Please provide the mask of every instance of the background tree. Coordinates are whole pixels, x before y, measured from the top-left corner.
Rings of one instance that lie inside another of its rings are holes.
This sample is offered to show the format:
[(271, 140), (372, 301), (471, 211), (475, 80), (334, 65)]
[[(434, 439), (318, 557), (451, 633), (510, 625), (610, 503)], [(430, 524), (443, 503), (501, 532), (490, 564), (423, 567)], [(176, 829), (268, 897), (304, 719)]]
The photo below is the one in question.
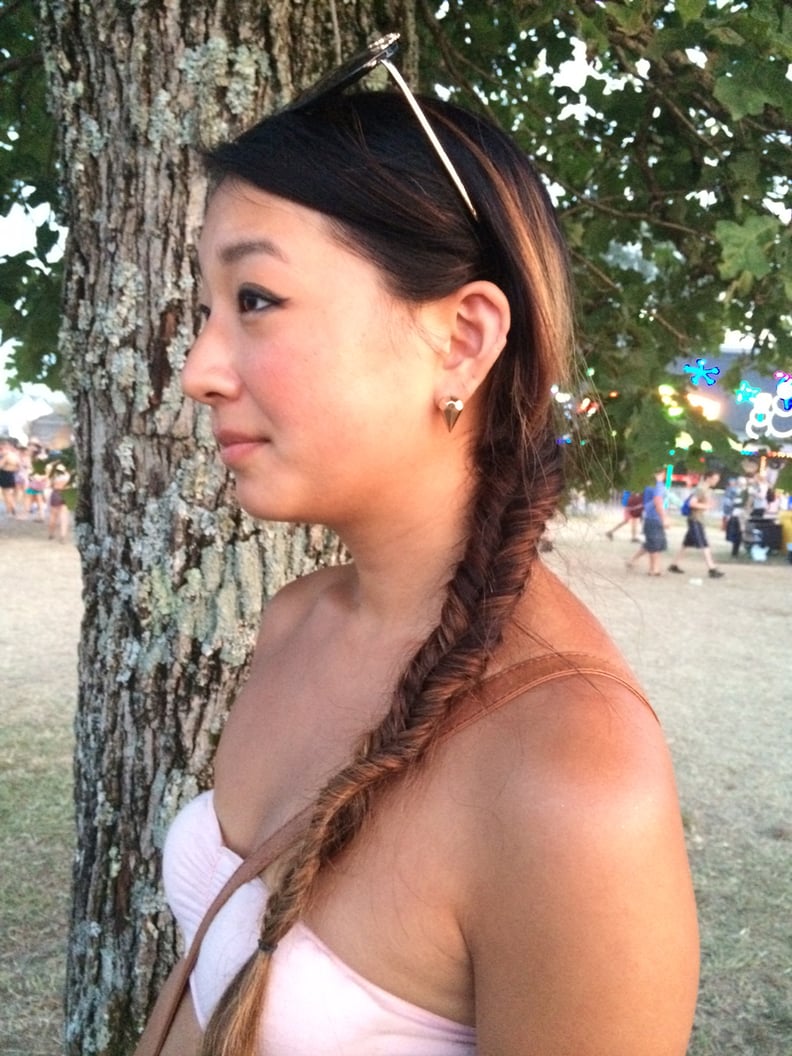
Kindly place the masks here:
[[(445, 85), (492, 112), (520, 136), (554, 189), (572, 250), (580, 293), (580, 343), (610, 415), (573, 415), (571, 426), (586, 425), (595, 455), (612, 445), (623, 464), (644, 420), (666, 441), (655, 392), (677, 355), (717, 346), (726, 328), (751, 328), (763, 341), (760, 356), (773, 367), (788, 357), (789, 233), (778, 218), (788, 165), (790, 21), (782, 0), (720, 6), (713, 0), (551, 3), (547, 0), (449, 0), (436, 8), (426, 0), (373, 0), (225, 5), (208, 0), (171, 4), (39, 0), (0, 0), (0, 204), (56, 200), (52, 128), (58, 127), (63, 194), (57, 213), (69, 227), (59, 362), (76, 410), (81, 487), (78, 533), (86, 586), (77, 729), (76, 796), (79, 840), (67, 1004), (70, 1053), (125, 1053), (173, 955), (173, 938), (157, 884), (162, 830), (180, 802), (206, 783), (225, 706), (243, 674), (261, 601), (285, 576), (335, 556), (334, 544), (319, 531), (258, 528), (236, 510), (216, 461), (205, 418), (182, 402), (176, 377), (193, 332), (194, 243), (202, 209), (203, 181), (192, 148), (250, 122), (375, 32), (397, 27), (405, 34), (407, 75), (416, 74), (420, 31), (422, 83)], [(48, 370), (58, 318), (52, 283), (37, 271), (53, 242), (45, 229), (35, 254), (0, 262), (0, 327), (21, 340), (15, 359), (20, 379)], [(580, 51), (594, 70), (584, 84), (565, 63)], [(54, 122), (43, 112), (44, 55)], [(571, 412), (591, 394), (583, 377)]]
[[(29, 212), (41, 205), (56, 208), (59, 199), (56, 165), (55, 127), (46, 105), (46, 81), (38, 34), (38, 22), (34, 0), (0, 0), (0, 177), (0, 215), (7, 216), (14, 205)], [(37, 226), (35, 250), (9, 255), (0, 244), (0, 334), (17, 342), (6, 371), (11, 381), (41, 381), (59, 389), (57, 336), (62, 268), (47, 259), (59, 237), (55, 213), (51, 213)]]
[(399, 1), (346, 4), (241, 1), (229, 7), (209, 0), (170, 5), (43, 0), (41, 38), (59, 141), (63, 215), (68, 227), (60, 352), (63, 376), (74, 403), (81, 488), (77, 509), (78, 543), (83, 567), (85, 610), (80, 652), (75, 783), (77, 836), (66, 1004), (67, 1051), (76, 1055), (128, 1052), (174, 957), (174, 935), (160, 892), (160, 852), (164, 830), (177, 807), (209, 782), (212, 754), (227, 704), (244, 672), (263, 600), (282, 580), (336, 556), (336, 546), (321, 530), (258, 527), (236, 509), (217, 459), (207, 416), (182, 399), (177, 376), (194, 331), (195, 245), (203, 208), (204, 182), (194, 146), (229, 134), (286, 100), (338, 55), (354, 49), (378, 27), (399, 24), (406, 33), (408, 67), (414, 34), (411, 10)]
[[(580, 344), (590, 373), (576, 394), (584, 399), (593, 385), (607, 397), (608, 421), (602, 416), (580, 422), (608, 475), (623, 476), (628, 462), (625, 438), (636, 435), (649, 403), (657, 405), (657, 385), (670, 380), (667, 367), (681, 356), (714, 354), (726, 330), (749, 331), (756, 337), (755, 366), (789, 368), (791, 283), (788, 173), (790, 161), (792, 25), (785, 0), (722, 3), (714, 0), (581, 1), (560, 6), (544, 0), (447, 0), (442, 5), (420, 0), (421, 80), (453, 86), (467, 101), (488, 106), (536, 158), (556, 195), (572, 251), (580, 297)], [(53, 201), (51, 130), (42, 109), (43, 83), (31, 0), (0, 0), (0, 18), (5, 46), (0, 55), (0, 159), (0, 208), (17, 199)], [(54, 235), (49, 223), (42, 228), (38, 252), (0, 261), (0, 330), (21, 340), (11, 362), (21, 380), (56, 376), (57, 358), (52, 355), (57, 300), (39, 268)], [(701, 419), (693, 413), (687, 425), (698, 435)], [(598, 459), (588, 458), (579, 473), (590, 474)], [(589, 62), (589, 76), (581, 76), (581, 61)]]
[[(668, 368), (677, 358), (716, 352), (727, 330), (753, 333), (757, 340), (755, 363), (769, 370), (792, 362), (792, 277), (789, 178), (792, 161), (792, 87), (788, 73), (792, 52), (792, 17), (786, 0), (717, 3), (713, 0), (580, 1), (561, 5), (541, 0), (500, 3), (489, 0), (447, 0), (436, 23), (430, 17), (434, 4), (420, 0), (435, 49), (425, 52), (435, 79), (463, 86), (463, 98), (484, 100), (535, 158), (554, 192), (571, 249), (579, 298), (579, 335), (582, 352), (608, 412), (578, 423), (597, 456), (583, 458), (588, 476), (604, 465), (606, 487), (612, 479), (611, 447), (623, 474), (644, 421), (662, 410), (657, 386), (675, 380)], [(681, 423), (700, 440), (711, 431), (694, 411)], [(590, 65), (585, 80), (579, 69), (582, 58)], [(590, 395), (585, 378), (577, 395)]]

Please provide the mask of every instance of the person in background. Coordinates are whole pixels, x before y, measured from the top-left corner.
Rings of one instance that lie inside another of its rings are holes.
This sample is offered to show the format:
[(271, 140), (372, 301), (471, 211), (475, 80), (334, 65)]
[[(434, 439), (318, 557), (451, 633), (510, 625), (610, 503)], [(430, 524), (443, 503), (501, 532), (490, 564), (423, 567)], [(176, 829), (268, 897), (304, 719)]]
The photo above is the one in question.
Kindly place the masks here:
[(726, 539), (731, 545), (731, 558), (738, 557), (744, 534), (744, 520), (747, 495), (745, 478), (739, 478), (731, 477), (725, 490), (722, 509), (723, 517), (723, 527)]
[(67, 468), (60, 461), (48, 465), (46, 474), (50, 485), (49, 512), (48, 530), (50, 539), (58, 538), (60, 542), (65, 543), (69, 529), (69, 511), (64, 494), (71, 481), (71, 475)]
[(718, 471), (709, 471), (704, 476), (692, 494), (690, 502), (690, 513), (687, 520), (688, 527), (681, 546), (669, 568), (670, 573), (684, 574), (684, 570), (680, 567), (679, 562), (688, 549), (701, 550), (710, 578), (720, 578), (725, 574), (716, 565), (711, 553), (704, 525), (704, 515), (713, 505), (712, 490), (721, 478)]
[(16, 517), (17, 513), (16, 497), (18, 484), (17, 475), (21, 467), (21, 460), (16, 444), (9, 439), (3, 439), (0, 443), (0, 488), (6, 512), (10, 517)]
[(665, 503), (665, 467), (659, 467), (654, 472), (654, 482), (646, 487), (643, 494), (643, 519), (644, 541), (640, 549), (627, 563), (628, 569), (632, 569), (644, 555), (648, 555), (650, 576), (661, 576), (660, 554), (667, 549), (666, 529), (668, 520)]
[(623, 518), (619, 523), (605, 533), (609, 540), (613, 541), (614, 533), (626, 524), (630, 524), (632, 542), (640, 542), (640, 528), (644, 510), (643, 492), (634, 491), (626, 494), (625, 498)]

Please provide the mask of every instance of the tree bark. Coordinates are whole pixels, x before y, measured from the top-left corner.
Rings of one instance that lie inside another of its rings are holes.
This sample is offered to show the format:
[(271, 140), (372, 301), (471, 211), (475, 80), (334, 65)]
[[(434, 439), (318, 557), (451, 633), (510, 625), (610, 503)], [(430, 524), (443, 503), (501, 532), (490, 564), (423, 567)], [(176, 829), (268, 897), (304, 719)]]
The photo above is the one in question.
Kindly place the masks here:
[(227, 136), (273, 108), (376, 32), (399, 27), (406, 38), (407, 72), (415, 72), (414, 0), (317, 0), (136, 2), (41, 0), (42, 35), (52, 108), (60, 128), (60, 159), (68, 230), (61, 347), (75, 411), (80, 488), (76, 533), (83, 566), (85, 613), (81, 639), (75, 764), (77, 837), (66, 995), (66, 1051), (75, 1056), (129, 1053), (176, 952), (174, 932), (160, 889), (160, 854), (167, 825), (178, 807), (210, 782), (213, 751), (230, 701), (244, 674), (263, 602), (284, 580), (339, 557), (339, 544), (320, 528), (256, 525), (238, 509), (216, 454), (206, 414), (183, 400), (178, 374), (194, 333), (195, 248), (206, 189), (194, 146)]

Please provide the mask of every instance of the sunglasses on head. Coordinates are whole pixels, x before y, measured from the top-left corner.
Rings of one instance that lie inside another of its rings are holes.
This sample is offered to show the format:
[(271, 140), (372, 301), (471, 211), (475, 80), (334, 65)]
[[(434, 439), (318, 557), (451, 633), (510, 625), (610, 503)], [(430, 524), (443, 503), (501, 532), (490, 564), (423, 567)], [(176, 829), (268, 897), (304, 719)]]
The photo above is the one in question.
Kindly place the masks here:
[(355, 83), (379, 65), (383, 66), (394, 80), (414, 114), (439, 159), (465, 203), (474, 220), (478, 221), (478, 215), (469, 195), (455, 167), (431, 126), (421, 106), (396, 66), (390, 60), (397, 50), (400, 33), (390, 33), (371, 42), (367, 48), (325, 76), (298, 96), (288, 109), (295, 110), (307, 108), (321, 98), (340, 92)]

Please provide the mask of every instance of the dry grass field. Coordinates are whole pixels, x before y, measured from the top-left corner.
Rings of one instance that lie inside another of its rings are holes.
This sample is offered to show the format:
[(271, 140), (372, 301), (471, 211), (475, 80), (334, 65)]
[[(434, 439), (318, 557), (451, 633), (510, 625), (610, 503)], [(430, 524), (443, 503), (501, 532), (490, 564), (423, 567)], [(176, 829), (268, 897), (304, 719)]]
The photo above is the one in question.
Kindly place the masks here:
[[(610, 543), (602, 532), (619, 518), (611, 509), (599, 517), (578, 517), (557, 528), (549, 563), (569, 581), (611, 631), (646, 686), (664, 726), (674, 755), (700, 913), (703, 955), (700, 1001), (689, 1056), (790, 1056), (792, 1052), (792, 655), (792, 566), (779, 556), (764, 564), (729, 561), (719, 531), (710, 529), (715, 553), (728, 574), (722, 580), (708, 580), (695, 554), (686, 561), (686, 575), (649, 578), (643, 569), (628, 574), (623, 564), (634, 548), (624, 527)], [(79, 565), (74, 546), (48, 542), (43, 525), (0, 521), (0, 936), (0, 1052), (5, 1056), (56, 1056), (60, 1053), (59, 1026), (71, 851), (71, 724), (75, 701), (75, 661), (80, 615)], [(681, 520), (671, 531), (672, 548), (682, 539)]]

